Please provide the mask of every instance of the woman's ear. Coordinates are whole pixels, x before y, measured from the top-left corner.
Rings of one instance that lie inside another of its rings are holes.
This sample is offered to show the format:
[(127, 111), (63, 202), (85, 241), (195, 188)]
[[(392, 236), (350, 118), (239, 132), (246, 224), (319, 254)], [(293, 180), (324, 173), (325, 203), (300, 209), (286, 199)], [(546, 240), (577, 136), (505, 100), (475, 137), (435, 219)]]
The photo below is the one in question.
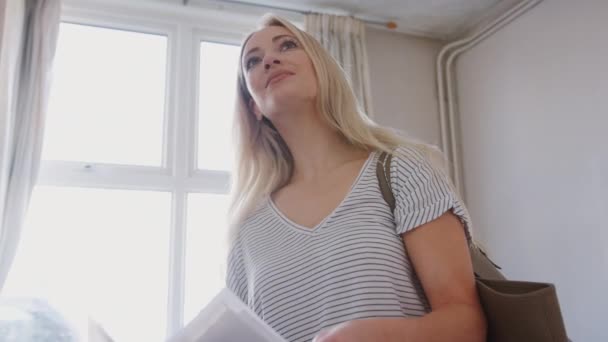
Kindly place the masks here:
[(261, 121), (263, 117), (263, 115), (257, 106), (254, 100), (250, 98), (249, 103), (249, 109), (253, 112), (255, 116), (258, 121)]

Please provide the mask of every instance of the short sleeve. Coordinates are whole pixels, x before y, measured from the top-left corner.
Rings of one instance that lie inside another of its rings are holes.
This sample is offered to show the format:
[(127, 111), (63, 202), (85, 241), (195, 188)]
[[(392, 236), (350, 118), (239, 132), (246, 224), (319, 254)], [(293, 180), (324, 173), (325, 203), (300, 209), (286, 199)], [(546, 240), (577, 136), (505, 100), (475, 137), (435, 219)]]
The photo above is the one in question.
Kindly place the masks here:
[(458, 217), (464, 226), (467, 239), (471, 242), (471, 221), (467, 210), (462, 201), (455, 191), (449, 178), (441, 168), (433, 164), (426, 152), (419, 147), (399, 147), (394, 154), (391, 166), (391, 184), (395, 198), (395, 209), (394, 213), (397, 233), (402, 234), (434, 220), (450, 210)]
[(244, 264), (242, 248), (240, 243), (237, 239), (233, 244), (228, 256), (226, 278), (226, 286), (246, 304), (248, 303), (248, 292), (246, 271)]

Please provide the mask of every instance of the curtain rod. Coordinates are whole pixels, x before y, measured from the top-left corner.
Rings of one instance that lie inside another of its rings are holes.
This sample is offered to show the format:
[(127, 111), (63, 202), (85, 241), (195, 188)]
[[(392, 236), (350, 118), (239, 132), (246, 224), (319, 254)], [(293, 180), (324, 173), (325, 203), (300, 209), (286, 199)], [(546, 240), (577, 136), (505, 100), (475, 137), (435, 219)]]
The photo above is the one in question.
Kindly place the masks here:
[[(271, 10), (277, 10), (282, 11), (293, 12), (305, 15), (307, 14), (316, 13), (311, 11), (306, 11), (283, 7), (263, 4), (257, 4), (249, 2), (244, 1), (232, 0), (214, 0), (220, 2), (253, 7), (264, 8)], [(397, 28), (397, 24), (393, 21), (383, 22), (385, 21), (378, 21), (360, 18), (355, 18), (369, 24), (380, 26), (393, 30)], [(191, 0), (183, 0), (183, 5), (187, 6)]]

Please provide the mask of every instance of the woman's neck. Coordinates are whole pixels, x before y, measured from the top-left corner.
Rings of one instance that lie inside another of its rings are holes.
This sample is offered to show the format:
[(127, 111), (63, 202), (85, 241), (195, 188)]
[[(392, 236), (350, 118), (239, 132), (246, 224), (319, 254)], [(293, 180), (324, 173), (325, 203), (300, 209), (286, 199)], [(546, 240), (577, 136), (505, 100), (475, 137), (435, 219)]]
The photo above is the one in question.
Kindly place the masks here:
[(312, 112), (300, 113), (290, 113), (288, 117), (273, 121), (273, 123), (287, 144), (294, 159), (294, 171), (291, 182), (308, 181), (313, 181), (346, 163), (364, 158), (368, 155), (368, 152), (351, 145), (334, 129), (328, 125), (318, 113)]

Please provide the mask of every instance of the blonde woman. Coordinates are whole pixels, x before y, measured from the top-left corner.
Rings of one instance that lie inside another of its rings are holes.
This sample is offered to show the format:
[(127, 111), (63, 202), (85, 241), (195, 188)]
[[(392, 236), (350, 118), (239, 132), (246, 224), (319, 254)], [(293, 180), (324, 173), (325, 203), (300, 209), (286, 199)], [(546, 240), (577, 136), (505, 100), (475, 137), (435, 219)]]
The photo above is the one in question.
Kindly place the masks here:
[[(485, 341), (485, 319), (478, 300), (467, 245), (469, 239), (469, 216), (438, 163), (432, 160), (433, 149), (404, 139), (391, 130), (375, 125), (360, 109), (342, 70), (314, 38), (281, 18), (267, 15), (260, 30), (253, 33), (243, 42), (238, 73), (238, 106), (235, 120), (237, 143), (237, 175), (232, 206), (231, 245), (228, 260), (227, 285), (265, 321), (288, 341), (340, 341), (357, 342), (380, 341)], [(381, 151), (392, 152), (391, 183), (397, 207), (393, 213), (381, 195), (376, 174), (376, 162)]]

